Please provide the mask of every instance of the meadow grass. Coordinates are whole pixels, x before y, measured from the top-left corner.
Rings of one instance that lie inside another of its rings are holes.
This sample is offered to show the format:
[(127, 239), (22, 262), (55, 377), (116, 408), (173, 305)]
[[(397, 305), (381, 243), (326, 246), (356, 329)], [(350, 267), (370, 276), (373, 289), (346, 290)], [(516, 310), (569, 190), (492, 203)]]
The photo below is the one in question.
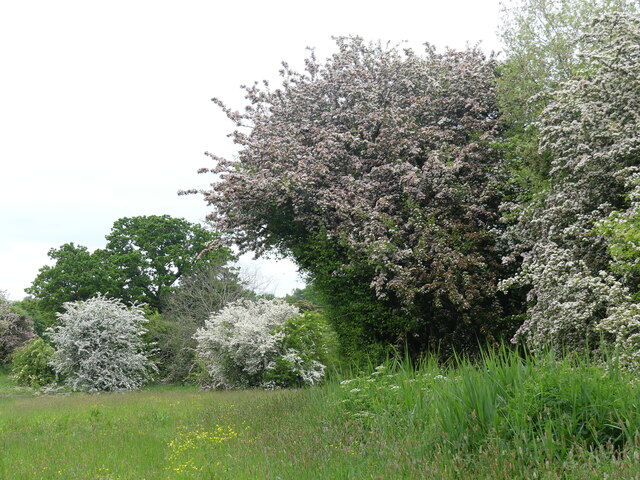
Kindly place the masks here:
[(639, 417), (640, 389), (628, 374), (576, 358), (522, 358), (505, 349), (485, 355), (481, 362), (459, 360), (443, 367), (431, 358), (412, 366), (409, 361), (390, 361), (373, 369), (328, 382), (322, 387), (297, 390), (202, 392), (190, 387), (155, 387), (135, 392), (94, 395), (78, 394), (36, 395), (14, 390), (6, 375), (0, 377), (0, 478), (5, 479), (270, 479), (523, 478), (640, 478)]

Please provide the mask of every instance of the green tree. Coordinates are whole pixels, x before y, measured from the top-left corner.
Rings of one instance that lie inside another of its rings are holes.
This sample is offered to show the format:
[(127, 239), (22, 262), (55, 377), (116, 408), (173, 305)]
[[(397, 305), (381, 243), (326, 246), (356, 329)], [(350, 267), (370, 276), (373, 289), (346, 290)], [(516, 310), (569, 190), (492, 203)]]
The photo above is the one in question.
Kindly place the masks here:
[(99, 293), (109, 297), (117, 296), (119, 289), (114, 275), (115, 271), (109, 261), (109, 257), (104, 250), (97, 250), (92, 253), (85, 246), (66, 243), (59, 247), (50, 249), (48, 253), (49, 258), (54, 261), (54, 265), (46, 265), (39, 269), (39, 273), (30, 287), (24, 290), (37, 300), (37, 309), (46, 312), (61, 312), (63, 303), (89, 299)]
[(108, 297), (120, 299), (127, 304), (144, 303), (152, 310), (159, 310), (163, 296), (169, 293), (180, 277), (193, 271), (196, 267), (211, 264), (224, 264), (233, 257), (228, 248), (217, 248), (213, 243), (218, 236), (199, 225), (165, 215), (161, 216), (144, 216), (120, 219), (115, 222), (110, 234), (106, 238), (108, 242), (105, 248), (91, 252), (85, 247), (68, 243), (49, 251), (49, 257), (55, 261), (54, 265), (43, 267), (26, 292), (34, 297), (37, 309), (46, 312), (62, 312), (64, 303), (90, 299), (98, 294)]
[(136, 301), (146, 303), (156, 310), (160, 308), (162, 298), (169, 293), (180, 277), (193, 272), (196, 267), (211, 264), (223, 264), (232, 259), (232, 253), (227, 248), (209, 248), (218, 236), (197, 224), (181, 219), (165, 216), (143, 216), (119, 219), (114, 224), (110, 234), (106, 236), (108, 242), (105, 249), (109, 263), (115, 271), (115, 278), (119, 288), (117, 296), (129, 304)]

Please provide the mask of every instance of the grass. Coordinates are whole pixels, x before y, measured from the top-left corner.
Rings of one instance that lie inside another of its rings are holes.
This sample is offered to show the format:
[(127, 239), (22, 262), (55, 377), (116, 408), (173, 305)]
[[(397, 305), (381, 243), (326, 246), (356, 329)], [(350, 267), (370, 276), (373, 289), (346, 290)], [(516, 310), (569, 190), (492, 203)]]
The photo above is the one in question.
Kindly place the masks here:
[(414, 368), (407, 362), (391, 362), (341, 381), (333, 381), (322, 387), (301, 390), (204, 392), (185, 387), (157, 387), (130, 393), (92, 395), (72, 394), (37, 396), (15, 388), (4, 374), (0, 378), (0, 479), (235, 479), (488, 478), (497, 479), (530, 478), (640, 478), (639, 427), (640, 389), (629, 375), (574, 358), (523, 359), (508, 351), (488, 354), (478, 365), (461, 360), (443, 368), (430, 358)]

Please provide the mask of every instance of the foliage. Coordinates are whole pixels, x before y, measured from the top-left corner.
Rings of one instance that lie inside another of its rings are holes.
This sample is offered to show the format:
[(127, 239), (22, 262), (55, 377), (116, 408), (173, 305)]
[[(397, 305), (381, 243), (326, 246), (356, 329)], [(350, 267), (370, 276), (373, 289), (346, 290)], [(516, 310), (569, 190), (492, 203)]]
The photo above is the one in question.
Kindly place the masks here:
[(319, 364), (323, 366), (322, 373), (326, 367), (337, 366), (337, 340), (333, 331), (324, 316), (317, 312), (307, 312), (302, 315), (290, 318), (282, 325), (275, 329), (276, 334), (282, 334), (281, 349), (288, 353), (276, 359), (275, 369), (266, 371), (265, 378), (266, 384), (274, 384), (278, 386), (300, 386), (317, 383), (317, 380), (309, 381), (304, 372), (310, 368), (320, 368)]
[[(312, 325), (310, 321), (297, 320), (300, 314), (298, 309), (280, 300), (259, 299), (255, 301), (247, 300), (240, 300), (229, 305), (217, 313), (212, 315), (196, 333), (198, 355), (205, 363), (214, 386), (222, 388), (262, 387), (282, 387), (296, 385), (311, 385), (323, 380), (325, 366), (316, 359), (326, 353), (325, 346), (320, 344), (322, 327)], [(298, 338), (297, 334), (304, 335), (311, 334), (306, 338)]]
[(14, 302), (12, 306), (12, 310), (20, 315), (24, 316), (31, 317), (33, 321), (33, 328), (36, 335), (41, 336), (43, 335), (45, 330), (55, 322), (55, 313), (44, 306), (40, 300), (38, 300), (31, 296), (26, 296), (21, 300)]
[(9, 361), (12, 353), (26, 342), (33, 337), (33, 323), (30, 317), (16, 313), (13, 311), (11, 302), (7, 299), (4, 292), (0, 290), (0, 365)]
[(640, 18), (621, 14), (601, 18), (584, 41), (584, 74), (564, 83), (551, 96), (552, 100), (541, 115), (541, 147), (553, 157), (549, 188), (519, 210), (519, 222), (511, 232), (519, 245), (513, 249), (523, 256), (523, 269), (514, 282), (530, 285), (528, 319), (519, 334), (532, 348), (539, 349), (547, 334), (552, 331), (559, 333), (546, 338), (555, 349), (584, 347), (611, 310), (627, 302), (628, 294), (617, 279), (606, 274), (609, 264), (607, 239), (595, 227), (616, 208), (626, 209), (623, 194), (629, 190), (627, 178), (640, 153), (637, 133), (640, 128), (638, 99), (640, 95)]
[(613, 211), (596, 225), (596, 231), (607, 239), (607, 246), (608, 252), (611, 257), (611, 269), (622, 278), (629, 287), (636, 300), (640, 300), (639, 296), (640, 292), (640, 188), (638, 172), (633, 172), (628, 181), (631, 191), (627, 198), (629, 204), (626, 209)]
[(49, 345), (40, 337), (35, 337), (18, 349), (12, 355), (12, 373), (18, 385), (22, 385), (39, 388), (56, 382), (56, 377), (55, 372), (50, 363), (53, 359), (54, 352), (53, 348)]
[(110, 233), (106, 238), (108, 242), (105, 248), (89, 252), (87, 248), (68, 243), (49, 251), (49, 257), (55, 261), (55, 265), (42, 267), (31, 285), (26, 291), (36, 299), (38, 309), (47, 312), (61, 312), (64, 303), (90, 299), (98, 294), (119, 299), (127, 304), (144, 303), (153, 311), (160, 307), (162, 297), (168, 294), (179, 279), (201, 265), (222, 264), (231, 259), (232, 255), (228, 249), (212, 246), (217, 235), (185, 220), (165, 216), (143, 216), (119, 219), (114, 224)]
[(640, 3), (636, 0), (510, 0), (502, 3), (502, 20), (498, 31), (506, 58), (500, 65), (497, 81), (501, 118), (504, 130), (504, 139), (499, 143), (505, 158), (505, 167), (509, 174), (509, 180), (506, 184), (505, 194), (519, 204), (528, 203), (538, 193), (545, 190), (548, 186), (552, 158), (549, 152), (544, 150), (539, 151), (540, 129), (538, 122), (543, 109), (551, 102), (552, 94), (560, 85), (586, 68), (588, 64), (580, 54), (585, 48), (580, 42), (586, 32), (591, 32), (601, 14), (619, 11), (636, 12), (640, 10)]
[(615, 455), (627, 449), (636, 449), (636, 436), (640, 430), (640, 421), (635, 413), (640, 391), (632, 376), (617, 369), (595, 364), (587, 358), (571, 355), (560, 359), (548, 352), (543, 355), (521, 357), (514, 350), (503, 349), (485, 352), (477, 364), (461, 359), (447, 367), (440, 366), (434, 357), (426, 358), (418, 365), (412, 365), (406, 361), (387, 362), (377, 367), (373, 372), (342, 381), (335, 402), (352, 421), (363, 424), (366, 433), (392, 442), (391, 435), (421, 434), (424, 448), (459, 453), (463, 452), (475, 456), (495, 448), (495, 441), (509, 452), (511, 461), (522, 462), (540, 457), (562, 463), (582, 448), (592, 452), (606, 448), (607, 455)]
[(179, 278), (194, 271), (196, 267), (211, 264), (222, 264), (231, 259), (232, 255), (227, 248), (211, 248), (217, 235), (196, 224), (191, 223), (186, 220), (164, 216), (143, 216), (119, 219), (114, 224), (110, 233), (106, 237), (108, 242), (105, 249), (109, 257), (109, 262), (116, 268), (119, 290), (118, 297), (128, 304), (139, 302), (145, 303), (156, 309), (160, 307), (162, 297), (169, 293)]
[(539, 115), (548, 102), (548, 94), (577, 73), (584, 64), (580, 56), (581, 47), (579, 39), (586, 32), (591, 32), (595, 21), (605, 13), (622, 12), (634, 13), (640, 8), (636, 0), (512, 0), (502, 4), (502, 19), (499, 33), (507, 58), (501, 69), (501, 75), (499, 79), (501, 108), (511, 121), (523, 126), (536, 122)]
[(148, 359), (142, 339), (145, 332), (144, 325), (147, 321), (141, 309), (136, 306), (128, 308), (119, 300), (98, 296), (85, 301), (69, 302), (64, 304), (65, 312), (58, 315), (58, 322), (46, 332), (52, 340), (55, 350), (51, 364), (57, 373), (65, 378), (65, 382), (74, 390), (94, 392), (133, 389), (139, 388), (156, 368)]
[(516, 278), (504, 283), (505, 288), (513, 282), (525, 282), (530, 285), (529, 298), (530, 303), (527, 313), (527, 317), (516, 333), (513, 342), (524, 341), (533, 352), (542, 353), (550, 347), (561, 353), (567, 349), (582, 351), (597, 348), (600, 342), (600, 333), (597, 326), (607, 317), (610, 306), (620, 303), (625, 295), (624, 289), (613, 276), (603, 271), (594, 275), (585, 261), (575, 258), (575, 254), (568, 249), (558, 247), (554, 242), (541, 242), (532, 253), (536, 255), (536, 262), (525, 261), (523, 268)]
[[(501, 311), (495, 288), (500, 268), (492, 230), (497, 224), (499, 199), (496, 192), (498, 156), (492, 146), (497, 134), (495, 91), (495, 60), (485, 58), (478, 49), (438, 54), (430, 46), (423, 57), (410, 50), (370, 45), (357, 38), (337, 38), (338, 52), (321, 65), (312, 54), (306, 61), (305, 72), (299, 73), (284, 65), (282, 87), (274, 90), (256, 85), (246, 88), (247, 107), (244, 113), (233, 112), (217, 101), (239, 128), (233, 138), (241, 148), (237, 162), (211, 156), (218, 164), (211, 170), (223, 179), (204, 194), (207, 201), (215, 210), (210, 219), (242, 248), (262, 252), (271, 248), (293, 257), (327, 299), (338, 298), (350, 278), (357, 278), (355, 289), (370, 300), (378, 314), (370, 323), (383, 326), (371, 332), (370, 324), (335, 327), (361, 336), (356, 343), (395, 342), (418, 334), (420, 349), (443, 340), (475, 345), (478, 336), (487, 335), (491, 318)], [(328, 265), (309, 257), (323, 248), (328, 252)], [(351, 306), (334, 303), (340, 319)], [(355, 310), (355, 316), (360, 320), (367, 315)]]
[(49, 249), (48, 257), (56, 263), (52, 266), (48, 265), (43, 266), (29, 288), (24, 290), (38, 301), (37, 307), (42, 310), (52, 312), (60, 312), (64, 303), (88, 299), (99, 293), (108, 296), (115, 296), (118, 291), (118, 287), (114, 277), (114, 271), (104, 250), (97, 250), (92, 253), (85, 246), (66, 243), (57, 248)]

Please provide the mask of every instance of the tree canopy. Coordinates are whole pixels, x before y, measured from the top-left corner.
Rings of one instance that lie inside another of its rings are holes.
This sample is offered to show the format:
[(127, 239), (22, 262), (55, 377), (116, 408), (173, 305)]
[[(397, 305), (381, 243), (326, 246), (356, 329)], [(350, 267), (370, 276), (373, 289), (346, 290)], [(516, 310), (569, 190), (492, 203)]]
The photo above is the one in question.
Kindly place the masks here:
[(551, 100), (540, 116), (541, 149), (548, 151), (553, 159), (549, 176), (549, 186), (526, 205), (518, 207), (518, 221), (512, 232), (518, 243), (516, 250), (523, 258), (522, 270), (514, 280), (530, 284), (528, 316), (517, 335), (535, 349), (544, 349), (550, 344), (559, 350), (568, 346), (575, 349), (597, 344), (604, 331), (615, 338), (618, 347), (628, 348), (627, 339), (634, 335), (640, 323), (630, 295), (637, 286), (616, 272), (609, 253), (624, 260), (618, 247), (621, 233), (631, 234), (634, 204), (628, 201), (640, 155), (640, 16), (616, 13), (599, 19), (592, 32), (583, 38), (583, 70), (559, 86), (550, 96)]
[(501, 309), (496, 296), (500, 254), (496, 251), (493, 231), (498, 224), (498, 156), (493, 144), (498, 134), (495, 77), (496, 62), (476, 49), (438, 53), (428, 46), (423, 56), (410, 50), (367, 43), (356, 37), (337, 39), (338, 52), (322, 64), (311, 53), (304, 72), (296, 72), (284, 64), (282, 88), (254, 85), (246, 89), (248, 104), (244, 113), (234, 112), (218, 102), (238, 127), (234, 140), (241, 147), (237, 161), (211, 156), (218, 163), (212, 170), (223, 179), (204, 195), (214, 210), (210, 220), (242, 248), (262, 252), (271, 248), (292, 256), (331, 300), (347, 294), (345, 288), (363, 296), (363, 303), (379, 304), (387, 317), (377, 329), (386, 343), (421, 336), (420, 344), (464, 338), (473, 344), (486, 326), (483, 320)]
[(36, 298), (44, 310), (61, 312), (63, 303), (89, 299), (98, 294), (119, 299), (129, 305), (137, 302), (146, 304), (152, 309), (158, 309), (161, 304), (161, 298), (169, 292), (180, 277), (193, 271), (196, 267), (211, 264), (223, 264), (232, 258), (231, 252), (225, 248), (210, 248), (217, 235), (196, 224), (165, 215), (123, 218), (116, 221), (107, 239), (107, 247), (90, 252), (86, 247), (68, 243), (50, 250), (49, 257), (56, 262), (53, 266), (43, 266), (27, 292)]

